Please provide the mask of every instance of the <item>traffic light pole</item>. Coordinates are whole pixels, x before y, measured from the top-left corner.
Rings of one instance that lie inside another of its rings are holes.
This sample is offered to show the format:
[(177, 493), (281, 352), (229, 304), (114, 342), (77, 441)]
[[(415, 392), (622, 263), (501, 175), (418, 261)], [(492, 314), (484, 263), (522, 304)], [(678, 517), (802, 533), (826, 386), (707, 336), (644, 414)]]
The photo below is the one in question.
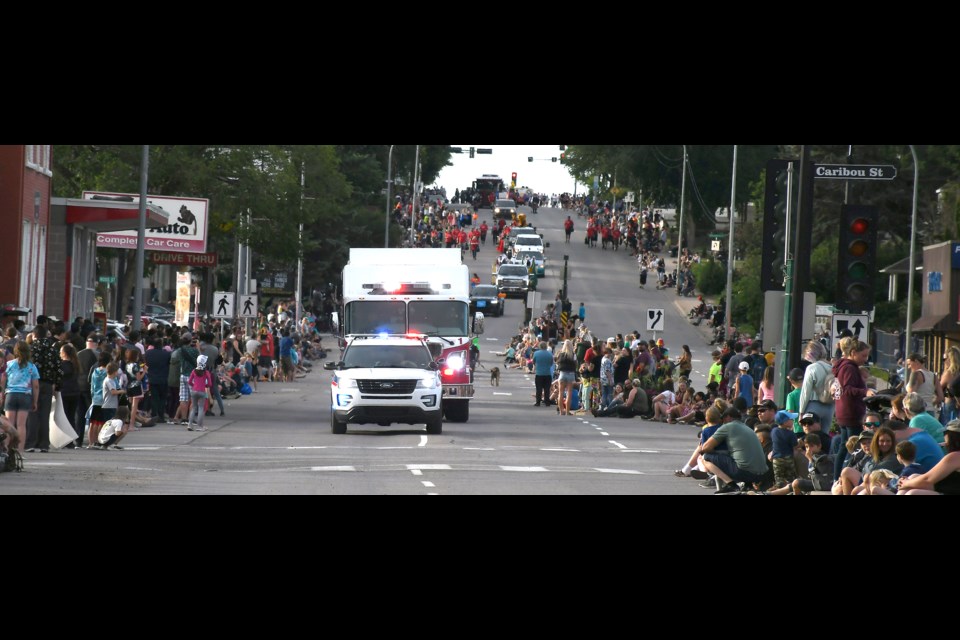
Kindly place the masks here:
[(804, 293), (809, 286), (810, 274), (810, 256), (812, 249), (812, 228), (813, 218), (812, 214), (813, 186), (814, 178), (809, 145), (803, 145), (801, 150), (798, 210), (795, 223), (791, 223), (791, 232), (795, 232), (795, 249), (793, 254), (792, 292), (793, 301), (791, 317), (789, 358), (784, 366), (785, 370), (791, 367), (799, 367), (801, 363), (800, 353), (803, 339)]
[(775, 401), (778, 407), (785, 406), (787, 371), (789, 359), (791, 339), (791, 318), (793, 298), (792, 286), (793, 274), (793, 257), (791, 253), (792, 227), (792, 211), (794, 180), (794, 162), (789, 162), (787, 166), (787, 186), (785, 232), (784, 271), (784, 307), (781, 333), (780, 350), (776, 357), (775, 368), (776, 381), (775, 390)]

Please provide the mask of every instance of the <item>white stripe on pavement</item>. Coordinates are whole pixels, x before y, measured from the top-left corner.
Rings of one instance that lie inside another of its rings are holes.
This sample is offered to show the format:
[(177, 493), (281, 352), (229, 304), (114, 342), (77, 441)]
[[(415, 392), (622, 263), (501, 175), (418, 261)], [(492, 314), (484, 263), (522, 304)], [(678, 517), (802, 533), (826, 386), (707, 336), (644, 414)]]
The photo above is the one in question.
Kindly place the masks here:
[(609, 442), (614, 445), (621, 449), (626, 449), (628, 448), (624, 445), (615, 441), (611, 440)]
[(418, 476), (422, 476), (423, 474), (423, 472), (419, 469), (412, 469), (411, 472), (413, 475)]
[(644, 473), (639, 471), (634, 470), (618, 469), (614, 469), (594, 468), (594, 470), (603, 473), (619, 474), (640, 475), (644, 475)]
[(524, 472), (544, 472), (548, 471), (545, 467), (531, 467), (509, 466), (500, 466), (501, 470), (505, 471)]
[(451, 470), (451, 466), (447, 464), (408, 464), (406, 466), (408, 470)]
[(428, 437), (425, 435), (421, 435), (421, 439), (419, 445), (417, 446), (421, 447), (425, 447), (428, 441)]
[(422, 481), (423, 486), (429, 488), (435, 488), (435, 484), (429, 481)]

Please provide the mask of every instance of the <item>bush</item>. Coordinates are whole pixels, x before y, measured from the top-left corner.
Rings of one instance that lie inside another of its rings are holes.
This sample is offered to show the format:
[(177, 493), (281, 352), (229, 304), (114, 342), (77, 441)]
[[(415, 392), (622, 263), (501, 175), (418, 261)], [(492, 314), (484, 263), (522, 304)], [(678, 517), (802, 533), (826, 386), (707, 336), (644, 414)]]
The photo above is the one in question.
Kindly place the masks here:
[(698, 264), (693, 264), (692, 267), (693, 274), (696, 280), (696, 284), (701, 293), (708, 296), (713, 296), (717, 295), (723, 291), (726, 285), (726, 266), (712, 260), (706, 260)]

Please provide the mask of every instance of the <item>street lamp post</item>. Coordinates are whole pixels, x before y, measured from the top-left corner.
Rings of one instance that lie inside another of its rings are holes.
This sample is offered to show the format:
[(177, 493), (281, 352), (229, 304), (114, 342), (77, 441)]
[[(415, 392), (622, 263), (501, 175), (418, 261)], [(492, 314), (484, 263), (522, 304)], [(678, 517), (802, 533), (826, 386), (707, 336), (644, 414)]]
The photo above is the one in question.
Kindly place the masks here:
[(725, 332), (725, 339), (730, 340), (732, 333), (732, 292), (734, 249), (734, 233), (735, 211), (736, 183), (737, 151), (738, 147), (734, 144), (733, 151), (733, 160), (731, 194), (731, 199), (729, 213), (729, 226), (727, 278), (726, 305), (725, 315), (726, 319)]
[(415, 221), (418, 214), (417, 209), (417, 204), (419, 173), (419, 145), (416, 146), (414, 169), (413, 190), (411, 205), (412, 205), (410, 218), (411, 234), (411, 246), (415, 246), (415, 235), (416, 225)]
[(391, 200), (391, 193), (392, 181), (391, 177), (392, 167), (392, 155), (395, 145), (391, 145), (389, 149), (388, 158), (388, 170), (386, 184), (387, 184), (386, 203), (385, 230), (385, 241), (384, 248), (389, 248), (389, 230), (390, 222)]
[(143, 306), (143, 276), (145, 257), (145, 242), (148, 171), (149, 155), (149, 145), (143, 145), (142, 152), (138, 235), (136, 257), (136, 270), (135, 291), (131, 329), (138, 331), (141, 327), (141, 318)]
[(305, 171), (303, 163), (301, 166), (301, 186), (300, 217), (298, 243), (297, 289), (296, 294), (296, 303), (295, 320), (298, 332), (300, 330), (300, 326), (302, 314), (301, 310), (302, 304), (303, 255), (303, 209), (305, 182)]
[(904, 346), (905, 356), (911, 353), (912, 349), (912, 318), (913, 298), (915, 271), (915, 253), (917, 220), (918, 198), (918, 186), (919, 168), (917, 155), (913, 145), (909, 145), (910, 150), (913, 158), (914, 168), (914, 175), (911, 230), (910, 250), (908, 280), (908, 305), (906, 317), (906, 341)]
[(678, 230), (677, 269), (678, 267), (677, 290), (681, 290), (679, 271), (682, 252), (683, 236), (683, 224), (685, 205), (685, 191), (686, 177), (687, 155), (686, 145), (683, 145), (683, 153), (681, 199), (680, 216)]

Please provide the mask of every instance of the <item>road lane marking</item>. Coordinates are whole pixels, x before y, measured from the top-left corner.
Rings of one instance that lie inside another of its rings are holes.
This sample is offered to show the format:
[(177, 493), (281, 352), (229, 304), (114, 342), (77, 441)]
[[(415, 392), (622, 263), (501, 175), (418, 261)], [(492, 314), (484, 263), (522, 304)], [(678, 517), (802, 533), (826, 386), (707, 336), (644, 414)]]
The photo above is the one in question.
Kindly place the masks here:
[(611, 440), (609, 442), (614, 445), (621, 449), (626, 449), (628, 448), (624, 445), (615, 441)]
[(601, 435), (609, 437), (609, 433), (602, 431), (600, 433)]
[(343, 472), (355, 472), (356, 468), (353, 466), (317, 466), (315, 467), (311, 467), (310, 470), (320, 472), (326, 471)]
[(508, 392), (493, 392), (493, 395), (510, 396), (512, 396), (512, 393)]
[(422, 435), (421, 438), (420, 442), (418, 446), (421, 447), (425, 447), (428, 441), (428, 437), (426, 435)]
[(526, 472), (544, 472), (548, 471), (545, 467), (531, 467), (509, 466), (500, 466), (501, 470), (505, 471)]
[(483, 447), (464, 447), (463, 450), (466, 451), (496, 451), (496, 449), (495, 448)]
[(36, 462), (29, 458), (28, 466), (63, 466), (67, 463), (61, 462)]
[(429, 481), (422, 481), (423, 486), (429, 488), (435, 488), (435, 484)]
[(602, 473), (620, 474), (639, 475), (644, 475), (644, 473), (639, 471), (634, 470), (620, 469), (614, 469), (594, 468), (595, 471)]
[(447, 464), (407, 464), (406, 466), (409, 471), (418, 470), (422, 471), (425, 470), (451, 470), (451, 466)]
[(414, 476), (422, 476), (423, 474), (423, 472), (419, 469), (412, 469), (411, 472)]
[(621, 449), (622, 452), (639, 453), (658, 454), (662, 451), (647, 450)]
[(540, 451), (563, 452), (581, 452), (576, 449), (562, 448), (541, 448)]

